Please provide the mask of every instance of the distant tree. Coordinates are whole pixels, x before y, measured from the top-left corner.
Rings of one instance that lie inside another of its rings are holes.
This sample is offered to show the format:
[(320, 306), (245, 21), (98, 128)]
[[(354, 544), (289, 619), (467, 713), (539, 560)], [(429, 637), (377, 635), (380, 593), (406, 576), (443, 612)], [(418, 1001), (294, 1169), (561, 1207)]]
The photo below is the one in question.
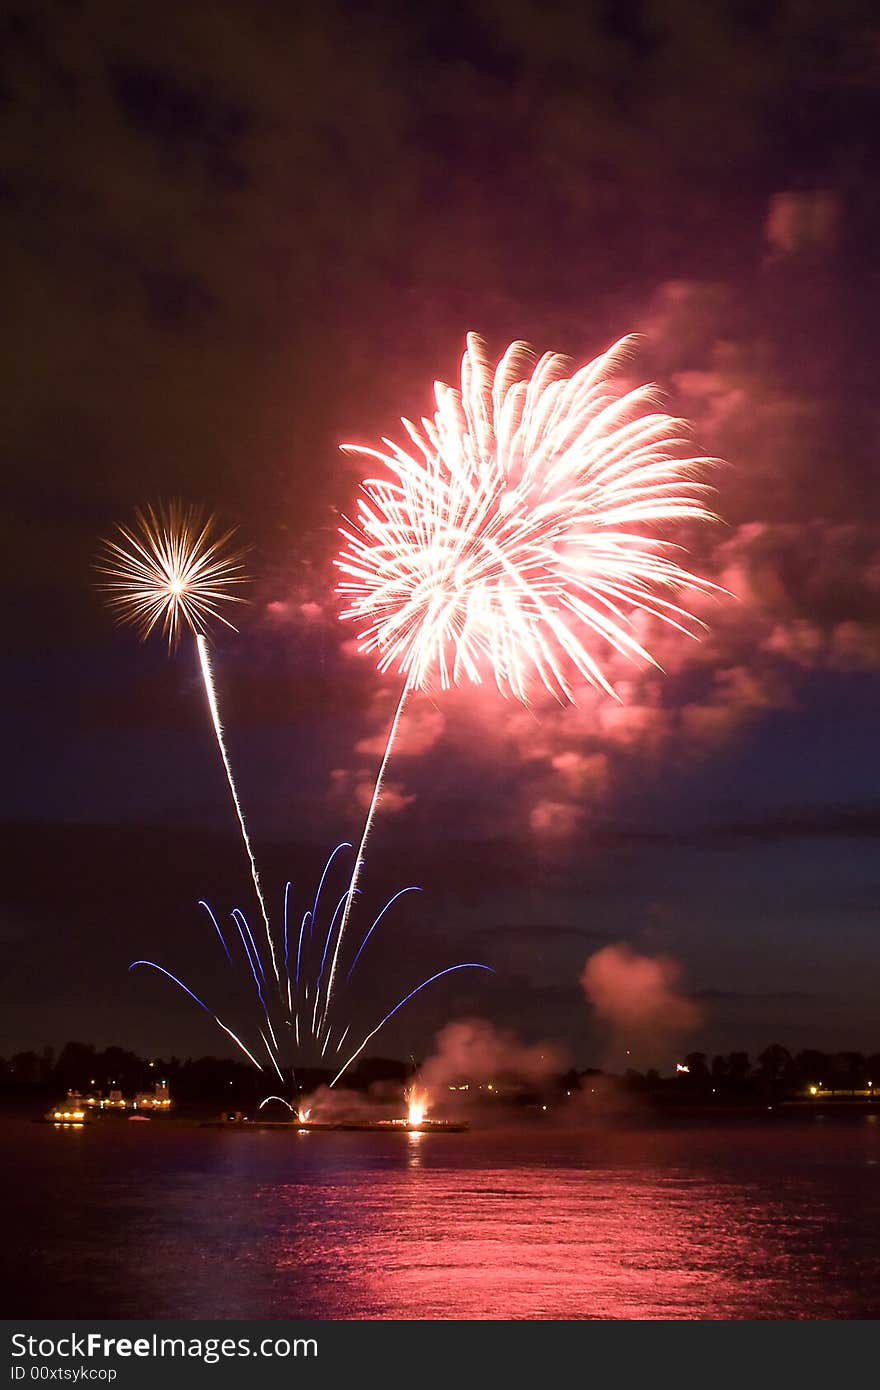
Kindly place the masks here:
[(110, 1046), (95, 1060), (98, 1071), (92, 1074), (98, 1075), (103, 1072), (105, 1086), (120, 1088), (125, 1091), (137, 1091), (143, 1086), (146, 1069), (144, 1061), (134, 1053), (116, 1046)]
[(209, 1056), (196, 1059), (188, 1059), (181, 1065), (174, 1084), (175, 1093), (182, 1099), (196, 1099), (203, 1096), (222, 1097), (226, 1098), (231, 1095), (243, 1097), (251, 1096), (258, 1087), (258, 1074), (251, 1069), (230, 1059)]
[(777, 1083), (783, 1080), (787, 1072), (792, 1068), (792, 1058), (787, 1048), (775, 1042), (758, 1055), (757, 1061), (760, 1076), (772, 1083)]
[(851, 1091), (865, 1089), (865, 1084), (868, 1074), (865, 1058), (862, 1054), (854, 1052), (842, 1052), (832, 1057), (832, 1087), (837, 1090), (847, 1090)]
[(757, 1060), (758, 1068), (758, 1078), (765, 1093), (772, 1097), (787, 1089), (793, 1089), (795, 1085), (795, 1069), (791, 1055), (785, 1047), (775, 1042), (760, 1053)]
[(794, 1068), (796, 1075), (796, 1083), (801, 1090), (813, 1085), (818, 1086), (829, 1083), (832, 1071), (831, 1058), (825, 1053), (812, 1049), (807, 1049), (798, 1053), (794, 1059)]
[(357, 1087), (366, 1088), (377, 1082), (389, 1081), (402, 1084), (406, 1082), (411, 1071), (407, 1064), (394, 1059), (376, 1057), (363, 1059), (356, 1068), (353, 1074), (349, 1074), (349, 1081)]
[(96, 1054), (94, 1046), (77, 1041), (69, 1041), (61, 1050), (54, 1068), (54, 1081), (64, 1089), (85, 1089), (90, 1083), (91, 1077), (96, 1075)]
[(711, 1064), (711, 1076), (714, 1083), (721, 1084), (727, 1080), (730, 1071), (728, 1059), (719, 1054), (713, 1057)]
[(30, 1050), (14, 1054), (10, 1062), (10, 1070), (15, 1087), (32, 1086), (40, 1080), (40, 1060), (36, 1052)]
[(742, 1051), (735, 1051), (728, 1054), (727, 1061), (728, 1074), (732, 1082), (741, 1085), (749, 1079), (751, 1068), (749, 1053)]
[(707, 1055), (702, 1052), (696, 1051), (687, 1054), (685, 1058), (685, 1065), (687, 1065), (691, 1079), (696, 1082), (703, 1082), (707, 1080), (709, 1076), (707, 1061)]

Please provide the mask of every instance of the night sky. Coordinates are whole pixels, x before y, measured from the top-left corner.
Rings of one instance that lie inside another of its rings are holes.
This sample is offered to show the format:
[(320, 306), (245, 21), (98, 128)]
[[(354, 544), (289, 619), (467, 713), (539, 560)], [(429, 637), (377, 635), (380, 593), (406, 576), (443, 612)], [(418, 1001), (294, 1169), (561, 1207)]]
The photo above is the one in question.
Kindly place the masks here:
[(621, 706), (589, 694), (573, 709), (538, 700), (530, 710), (485, 691), (416, 698), (364, 875), (364, 909), (410, 881), (425, 889), (388, 922), (357, 999), (365, 1020), (421, 975), (456, 959), (486, 960), (497, 976), (454, 977), (394, 1023), (380, 1051), (422, 1052), (445, 1019), (472, 1015), (567, 1044), (581, 1064), (603, 1059), (611, 1046), (578, 984), (587, 956), (612, 943), (675, 958), (703, 1020), (677, 1047), (878, 1048), (880, 951), (876, 729), (880, 680), (877, 327), (880, 280), (880, 17), (873, 3), (754, 0), (478, 1), (427, 8), (399, 3), (185, 3), (165, 8), (71, 1), (5, 7), (0, 98), (5, 607), (1, 1052), (79, 1038), (162, 1054), (224, 1051), (209, 1021), (160, 978), (125, 973), (135, 955), (164, 962), (214, 1001), (235, 1007), (225, 961), (194, 902), (251, 906), (251, 889), (191, 650), (115, 629), (94, 589), (99, 539), (142, 504), (177, 496), (214, 508), (250, 548), (251, 583), (239, 633), (216, 638), (216, 673), (231, 751), (268, 892), (277, 905), (288, 874), (306, 906), (327, 850), (356, 834), (396, 695), (338, 621), (332, 564), (339, 513), (352, 507), (360, 468), (336, 446), (394, 432), (398, 416), (428, 412), (434, 378), (455, 382), (466, 330), (482, 332), (496, 357), (513, 337), (586, 361), (626, 331), (643, 335), (634, 373), (661, 385), (670, 409), (691, 419), (700, 448), (726, 461), (713, 475), (723, 525), (688, 536), (694, 565), (737, 595), (710, 605), (710, 635), (699, 645), (651, 634), (666, 673), (615, 667)]

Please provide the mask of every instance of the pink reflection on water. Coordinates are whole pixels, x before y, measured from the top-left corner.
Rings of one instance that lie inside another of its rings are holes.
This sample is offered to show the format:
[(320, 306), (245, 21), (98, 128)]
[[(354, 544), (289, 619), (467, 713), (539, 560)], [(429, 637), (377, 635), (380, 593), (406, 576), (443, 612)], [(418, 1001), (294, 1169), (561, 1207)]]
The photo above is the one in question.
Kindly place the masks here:
[[(438, 1319), (580, 1319), (603, 1318), (678, 1319), (817, 1315), (802, 1308), (833, 1307), (834, 1232), (827, 1210), (798, 1172), (771, 1173), (767, 1182), (752, 1181), (747, 1159), (742, 1174), (701, 1171), (699, 1163), (682, 1162), (674, 1139), (633, 1135), (642, 1151), (617, 1143), (613, 1167), (600, 1140), (592, 1159), (586, 1143), (577, 1163), (489, 1167), (447, 1166), (440, 1145), (451, 1141), (447, 1136), (409, 1135), (405, 1169), (372, 1173), (368, 1192), (359, 1187), (355, 1212), (344, 1185), (324, 1194), (328, 1219), (320, 1243), (320, 1265), (333, 1273), (326, 1316)], [(280, 1239), (276, 1256), (278, 1273), (293, 1272), (305, 1254), (298, 1241)], [(289, 1193), (289, 1215), (303, 1194)]]

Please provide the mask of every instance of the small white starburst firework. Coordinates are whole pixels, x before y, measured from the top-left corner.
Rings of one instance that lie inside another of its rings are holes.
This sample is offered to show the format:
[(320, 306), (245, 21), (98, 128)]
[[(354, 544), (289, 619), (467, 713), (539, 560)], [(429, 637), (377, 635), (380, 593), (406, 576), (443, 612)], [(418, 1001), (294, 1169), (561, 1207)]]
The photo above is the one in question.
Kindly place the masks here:
[(244, 602), (234, 589), (245, 581), (241, 553), (228, 549), (233, 532), (216, 534), (214, 520), (197, 509), (176, 503), (138, 511), (133, 527), (119, 526), (115, 537), (105, 540), (96, 568), (106, 578), (99, 585), (120, 622), (135, 624), (145, 639), (158, 626), (173, 647), (185, 627), (197, 636), (205, 632), (214, 620), (233, 628), (221, 609), (227, 604)]

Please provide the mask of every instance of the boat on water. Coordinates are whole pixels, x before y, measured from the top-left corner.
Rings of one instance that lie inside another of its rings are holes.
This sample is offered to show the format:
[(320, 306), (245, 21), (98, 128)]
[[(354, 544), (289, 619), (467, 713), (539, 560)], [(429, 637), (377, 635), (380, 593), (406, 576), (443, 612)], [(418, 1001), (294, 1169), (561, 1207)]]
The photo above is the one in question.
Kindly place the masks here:
[(155, 1082), (151, 1090), (137, 1092), (133, 1099), (126, 1099), (121, 1089), (113, 1088), (105, 1095), (93, 1090), (84, 1095), (77, 1089), (68, 1090), (65, 1098), (54, 1105), (43, 1117), (44, 1121), (58, 1125), (78, 1125), (90, 1123), (99, 1116), (112, 1116), (132, 1120), (149, 1120), (153, 1115), (167, 1115), (173, 1105), (167, 1080)]
[(82, 1096), (76, 1091), (69, 1091), (64, 1100), (51, 1108), (44, 1116), (45, 1121), (56, 1125), (81, 1126), (91, 1122), (91, 1117)]

